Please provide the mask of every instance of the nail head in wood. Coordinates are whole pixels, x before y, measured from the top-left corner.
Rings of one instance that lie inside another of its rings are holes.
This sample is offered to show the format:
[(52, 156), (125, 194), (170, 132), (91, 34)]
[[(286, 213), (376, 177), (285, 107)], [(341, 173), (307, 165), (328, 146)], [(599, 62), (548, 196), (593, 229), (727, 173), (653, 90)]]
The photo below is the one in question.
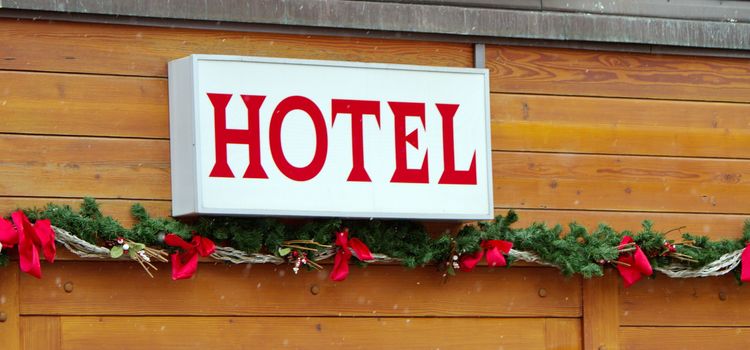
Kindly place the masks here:
[(66, 282), (63, 287), (65, 292), (67, 293), (71, 293), (73, 290), (73, 283), (71, 282)]
[(320, 287), (316, 284), (315, 284), (311, 286), (310, 290), (311, 294), (316, 295), (318, 295), (320, 292)]
[(540, 297), (545, 297), (547, 296), (547, 292), (545, 288), (540, 288), (538, 291), (539, 298)]
[(4, 312), (0, 312), (0, 323), (3, 323), (7, 321), (7, 314)]
[(719, 298), (721, 301), (725, 301), (727, 300), (727, 296), (725, 292), (724, 291), (720, 291), (719, 294)]

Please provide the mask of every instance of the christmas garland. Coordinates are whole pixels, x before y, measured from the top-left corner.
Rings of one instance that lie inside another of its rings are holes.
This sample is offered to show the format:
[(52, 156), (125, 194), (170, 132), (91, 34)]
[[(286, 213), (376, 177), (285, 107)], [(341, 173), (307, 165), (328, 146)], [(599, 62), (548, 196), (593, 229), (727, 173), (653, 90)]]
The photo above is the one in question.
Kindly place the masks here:
[[(0, 219), (0, 249), (18, 245), (19, 262), (22, 270), (40, 278), (39, 250), (49, 262), (54, 260), (56, 241), (81, 257), (126, 258), (139, 262), (150, 275), (153, 259), (166, 262), (170, 251), (173, 279), (189, 278), (195, 271), (199, 257), (209, 257), (230, 263), (291, 263), (296, 274), (301, 268), (320, 269), (319, 261), (335, 257), (331, 278), (338, 281), (346, 278), (351, 256), (362, 262), (397, 262), (411, 268), (435, 263), (446, 277), (460, 271), (470, 271), (484, 256), (489, 266), (506, 266), (517, 260), (558, 267), (565, 276), (579, 274), (586, 278), (603, 275), (605, 266), (617, 267), (627, 287), (656, 270), (673, 277), (693, 277), (714, 276), (732, 272), (743, 281), (750, 280), (750, 250), (744, 249), (750, 241), (750, 222), (746, 222), (741, 239), (713, 241), (706, 237), (684, 233), (680, 243), (665, 239), (666, 232), (654, 231), (651, 222), (644, 221), (640, 232), (618, 231), (604, 224), (590, 232), (583, 226), (572, 223), (565, 235), (560, 225), (551, 227), (539, 222), (523, 228), (510, 227), (518, 218), (513, 210), (491, 221), (465, 226), (457, 232), (431, 237), (420, 223), (411, 221), (320, 219), (299, 221), (270, 218), (203, 217), (188, 223), (168, 218), (152, 218), (140, 204), (133, 205), (131, 212), (137, 222), (130, 230), (111, 217), (103, 215), (94, 199), (85, 198), (79, 210), (63, 205), (48, 204), (45, 208), (18, 210), (8, 219)], [(6, 249), (0, 251), (0, 263), (7, 263)]]

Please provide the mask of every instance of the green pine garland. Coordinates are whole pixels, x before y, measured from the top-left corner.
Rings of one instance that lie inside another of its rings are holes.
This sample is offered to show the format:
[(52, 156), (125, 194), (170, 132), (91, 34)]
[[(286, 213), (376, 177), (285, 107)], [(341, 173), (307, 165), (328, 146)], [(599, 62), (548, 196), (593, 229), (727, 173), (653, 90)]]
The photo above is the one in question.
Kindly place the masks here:
[[(163, 245), (161, 240), (166, 233), (174, 233), (188, 240), (194, 233), (210, 238), (218, 244), (228, 246), (250, 253), (277, 254), (283, 242), (290, 240), (310, 239), (323, 244), (332, 244), (333, 233), (345, 227), (349, 228), (351, 236), (361, 239), (372, 251), (399, 259), (408, 267), (422, 266), (430, 263), (447, 261), (453, 254), (472, 253), (479, 249), (481, 241), (495, 239), (512, 241), (514, 249), (536, 253), (545, 261), (558, 266), (564, 275), (580, 274), (586, 278), (602, 275), (606, 262), (616, 260), (619, 255), (618, 246), (623, 236), (630, 235), (646, 254), (654, 267), (674, 263), (683, 263), (698, 268), (716, 260), (722, 255), (744, 248), (750, 239), (750, 221), (746, 222), (741, 239), (713, 241), (707, 237), (684, 234), (683, 239), (691, 244), (676, 244), (677, 252), (688, 256), (697, 262), (690, 262), (663, 255), (665, 248), (665, 233), (654, 231), (651, 222), (644, 221), (640, 232), (618, 231), (606, 225), (601, 225), (591, 232), (576, 223), (569, 224), (570, 232), (564, 235), (561, 225), (550, 227), (540, 222), (523, 228), (511, 228), (518, 218), (516, 213), (512, 211), (491, 221), (465, 226), (454, 235), (444, 234), (437, 237), (431, 237), (420, 223), (411, 221), (319, 219), (294, 222), (271, 218), (203, 217), (191, 224), (168, 218), (152, 218), (140, 204), (133, 205), (131, 212), (138, 222), (131, 229), (125, 228), (115, 219), (103, 215), (94, 199), (86, 197), (78, 211), (66, 205), (48, 204), (44, 209), (24, 209), (31, 220), (50, 219), (53, 224), (91, 243), (100, 244), (113, 241), (120, 237), (151, 246)], [(7, 262), (7, 256), (0, 254), (0, 263)]]

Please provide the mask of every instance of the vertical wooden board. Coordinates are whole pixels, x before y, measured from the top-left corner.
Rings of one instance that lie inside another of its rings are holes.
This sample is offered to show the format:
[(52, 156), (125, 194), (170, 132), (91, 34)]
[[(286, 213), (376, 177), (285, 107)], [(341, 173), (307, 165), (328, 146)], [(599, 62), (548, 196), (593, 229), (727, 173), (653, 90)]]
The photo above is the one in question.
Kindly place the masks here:
[[(654, 229), (662, 232), (671, 231), (667, 235), (668, 239), (681, 240), (682, 233), (689, 233), (709, 236), (713, 239), (736, 239), (741, 237), (744, 223), (748, 219), (747, 215), (686, 214), (674, 213), (639, 212), (595, 211), (584, 210), (580, 211), (574, 210), (523, 210), (516, 210), (520, 219), (513, 227), (517, 228), (527, 226), (535, 222), (543, 222), (550, 226), (561, 224), (566, 231), (571, 221), (584, 226), (591, 230), (596, 229), (599, 224), (606, 224), (619, 231), (628, 230), (635, 232), (641, 230), (643, 221), (648, 220), (652, 221)], [(507, 209), (496, 208), (495, 213), (501, 215), (506, 215)], [(674, 230), (684, 226), (684, 229)]]
[(487, 45), (486, 50), (486, 63), (491, 75), (490, 87), (494, 92), (624, 97), (743, 102), (750, 102), (750, 60), (741, 58), (724, 58), (689, 56), (656, 55), (650, 54), (530, 47), (520, 47)]
[(621, 350), (683, 350), (700, 349), (723, 350), (737, 350), (750, 348), (750, 329), (742, 327), (724, 327), (720, 328), (710, 327), (622, 327), (619, 333)]
[[(159, 264), (154, 279), (149, 278), (137, 263), (57, 262), (43, 265), (43, 278), (38, 280), (26, 275), (22, 276), (21, 313), (29, 315), (49, 314), (60, 315), (194, 315), (311, 316), (415, 316), (576, 317), (580, 317), (580, 278), (565, 279), (555, 268), (493, 268), (479, 267), (470, 273), (460, 274), (444, 283), (440, 273), (433, 267), (411, 269), (395, 266), (372, 265), (363, 269), (353, 268), (346, 281), (337, 284), (328, 278), (329, 270), (294, 274), (289, 266), (200, 264), (195, 277), (189, 280), (171, 281), (169, 265)], [(70, 281), (74, 290), (67, 294), (62, 287)], [(543, 298), (539, 293), (540, 288), (547, 292)]]
[(550, 350), (577, 350), (582, 349), (582, 336), (581, 319), (559, 318), (547, 318), (545, 321), (545, 349)]
[(496, 207), (641, 211), (745, 214), (750, 212), (750, 204), (743, 199), (750, 196), (750, 161), (742, 160), (704, 159), (651, 157), (559, 154), (508, 152), (493, 152), (494, 194)]
[(621, 319), (623, 325), (634, 326), (724, 326), (728, 327), (741, 326), (746, 327), (750, 326), (750, 290), (746, 286), (740, 286), (732, 275), (706, 278), (672, 279), (657, 273), (656, 279), (645, 279), (630, 287), (621, 291), (620, 298)]
[[(133, 204), (138, 203), (142, 205), (152, 217), (165, 217), (171, 215), (171, 205), (170, 201), (148, 200), (131, 201), (125, 200), (105, 200), (96, 200), (104, 216), (111, 216), (117, 220), (125, 227), (132, 227), (135, 221), (130, 212)], [(33, 197), (0, 197), (0, 213), (6, 215), (17, 209), (36, 208), (44, 208), (48, 203), (52, 203), (60, 205), (69, 205), (75, 210), (79, 209), (82, 202), (81, 198), (55, 198)]]
[(470, 44), (346, 37), (336, 37), (219, 31), (85, 23), (1, 19), (0, 45), (0, 69), (71, 72), (166, 77), (168, 61), (196, 53), (334, 60), (448, 66), (471, 67), (473, 63), (473, 48)]
[(0, 324), (0, 344), (3, 349), (20, 349), (21, 327), (19, 301), (19, 271), (15, 262), (11, 262), (8, 266), (0, 267), (0, 314), (4, 319)]
[(616, 272), (612, 270), (606, 270), (604, 277), (587, 279), (583, 279), (583, 348), (587, 350), (618, 350), (618, 330), (620, 325), (618, 308), (619, 302), (619, 280)]
[(62, 317), (63, 349), (101, 349), (103, 344), (116, 344), (117, 349), (141, 349), (145, 346), (161, 350), (193, 348), (218, 350), (223, 349), (265, 348), (316, 349), (345, 348), (370, 349), (515, 349), (531, 350), (545, 349), (545, 319), (437, 318), (345, 318), (275, 317), (271, 318), (239, 317), (232, 318), (220, 317), (71, 317)]
[(11, 135), (0, 134), (0, 149), (9, 150), (0, 161), (0, 166), (3, 170), (3, 175), (0, 179), (0, 192), (6, 196), (61, 197), (80, 197), (84, 195), (101, 198), (156, 199), (169, 200), (171, 192), (170, 181), (169, 142), (165, 140), (110, 139), (102, 138)]
[(169, 138), (167, 81), (163, 79), (39, 73), (0, 71), (0, 132), (36, 134), (109, 136), (126, 137)]
[[(22, 328), (21, 334), (22, 334), (23, 350), (57, 350), (62, 348), (62, 337), (60, 316), (25, 316), (21, 318)], [(112, 333), (106, 336), (112, 337)], [(101, 347), (102, 343), (97, 345)]]

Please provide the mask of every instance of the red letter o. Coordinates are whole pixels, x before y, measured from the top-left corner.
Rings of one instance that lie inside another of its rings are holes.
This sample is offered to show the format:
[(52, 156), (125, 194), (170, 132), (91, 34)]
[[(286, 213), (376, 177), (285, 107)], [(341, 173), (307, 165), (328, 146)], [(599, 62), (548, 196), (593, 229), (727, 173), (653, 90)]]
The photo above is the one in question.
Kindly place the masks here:
[[(273, 112), (270, 123), (270, 149), (272, 157), (278, 168), (284, 175), (293, 180), (300, 181), (306, 181), (315, 177), (321, 170), (326, 161), (328, 144), (326, 125), (324, 118), (321, 111), (314, 102), (307, 98), (302, 96), (290, 96), (281, 101)], [(312, 120), (315, 131), (316, 139), (316, 149), (312, 160), (307, 166), (301, 167), (296, 167), (289, 163), (282, 149), (281, 134), (281, 130), (282, 124), (286, 116), (293, 110), (300, 110), (306, 112)]]

